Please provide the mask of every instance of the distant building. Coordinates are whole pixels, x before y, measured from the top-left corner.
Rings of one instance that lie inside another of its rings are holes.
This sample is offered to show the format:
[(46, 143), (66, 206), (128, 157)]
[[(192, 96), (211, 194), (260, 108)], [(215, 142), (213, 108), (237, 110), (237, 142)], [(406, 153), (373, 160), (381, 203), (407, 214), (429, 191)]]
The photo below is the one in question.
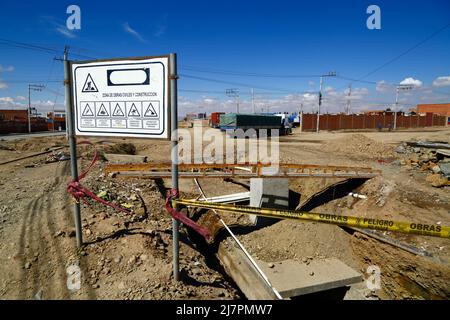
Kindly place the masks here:
[(0, 110), (0, 134), (17, 133), (24, 133), (29, 131), (29, 124), (32, 132), (41, 131), (47, 131), (48, 129), (47, 121), (45, 118), (37, 116), (36, 114), (30, 114), (30, 120), (28, 120), (28, 114), (27, 110)]
[(27, 121), (28, 117), (28, 115), (27, 110), (0, 110), (0, 121)]
[(417, 113), (419, 114), (432, 113), (445, 116), (450, 117), (450, 103), (446, 103), (444, 104), (418, 104), (416, 110)]
[(64, 110), (55, 110), (54, 115), (53, 112), (48, 112), (47, 115), (48, 121), (47, 119), (48, 126), (48, 130), (65, 130), (66, 128), (66, 111)]
[(362, 112), (366, 115), (375, 115), (382, 114), (386, 112), (385, 110), (366, 110)]
[(207, 118), (206, 113), (187, 113), (186, 116), (186, 120), (189, 121), (199, 119), (205, 119)]

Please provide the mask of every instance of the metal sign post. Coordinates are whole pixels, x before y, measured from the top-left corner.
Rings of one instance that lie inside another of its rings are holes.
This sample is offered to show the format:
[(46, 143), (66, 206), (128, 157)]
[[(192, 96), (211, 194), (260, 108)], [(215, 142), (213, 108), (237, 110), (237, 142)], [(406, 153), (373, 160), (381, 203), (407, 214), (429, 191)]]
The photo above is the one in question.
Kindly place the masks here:
[[(171, 148), (172, 170), (172, 189), (178, 191), (178, 136), (177, 132), (178, 124), (177, 97), (177, 61), (176, 54), (172, 53), (170, 56), (169, 66), (170, 64), (170, 81), (171, 93), (170, 97), (171, 113), (171, 142), (172, 150)], [(179, 224), (177, 220), (172, 219), (173, 245), (173, 272), (174, 280), (178, 281), (180, 280), (179, 271)], [(175, 210), (177, 209), (175, 205)]]
[[(77, 180), (76, 149), (76, 135), (95, 136), (126, 137), (171, 140), (172, 148), (172, 190), (178, 190), (178, 136), (176, 132), (178, 125), (177, 98), (177, 78), (176, 53), (160, 56), (69, 62), (65, 56), (66, 97), (68, 120), (68, 132), (71, 149), (72, 169), (72, 177)], [(173, 272), (175, 280), (179, 280), (179, 223), (173, 219)], [(77, 227), (77, 243), (81, 245), (81, 230), (80, 207), (78, 203), (75, 208), (75, 223)]]
[[(64, 74), (65, 96), (66, 103), (67, 125), (67, 130), (69, 142), (70, 150), (70, 155), (71, 171), (72, 179), (75, 180), (78, 178), (77, 158), (76, 142), (75, 127), (75, 122), (74, 115), (72, 93), (71, 88), (72, 82), (71, 84), (70, 67), (71, 63), (68, 59), (68, 52), (67, 47), (64, 52)], [(80, 203), (76, 202), (74, 205), (74, 211), (73, 215), (75, 226), (77, 246), (81, 247), (83, 243), (82, 238), (81, 220), (81, 216)]]

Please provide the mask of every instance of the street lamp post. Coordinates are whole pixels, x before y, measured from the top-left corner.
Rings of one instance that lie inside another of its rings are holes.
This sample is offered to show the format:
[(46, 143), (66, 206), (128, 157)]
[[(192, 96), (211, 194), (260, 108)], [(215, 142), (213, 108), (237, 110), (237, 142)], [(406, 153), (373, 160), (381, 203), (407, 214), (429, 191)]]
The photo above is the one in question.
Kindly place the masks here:
[(31, 91), (42, 91), (45, 86), (43, 85), (29, 84), (28, 89), (28, 97), (29, 99), (27, 117), (28, 115), (28, 132), (31, 133)]
[(328, 74), (322, 75), (320, 77), (320, 83), (319, 96), (319, 100), (317, 117), (316, 132), (319, 133), (320, 117), (320, 110), (322, 102), (322, 91), (323, 81), (323, 77), (332, 77), (336, 76), (336, 72), (329, 72)]
[(409, 90), (413, 89), (413, 86), (411, 85), (403, 85), (401, 84), (396, 86), (396, 94), (394, 110), (394, 119), (393, 130), (396, 130), (397, 124), (397, 119), (398, 101), (399, 91), (402, 90)]

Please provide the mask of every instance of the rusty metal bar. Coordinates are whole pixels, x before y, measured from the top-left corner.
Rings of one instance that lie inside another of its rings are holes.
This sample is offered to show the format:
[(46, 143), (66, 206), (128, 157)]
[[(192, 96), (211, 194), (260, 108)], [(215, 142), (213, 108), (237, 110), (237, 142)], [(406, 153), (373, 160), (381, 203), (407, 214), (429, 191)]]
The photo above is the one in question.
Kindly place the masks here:
[[(313, 177), (356, 178), (371, 178), (380, 175), (380, 171), (365, 167), (329, 166), (305, 164), (278, 164), (278, 172), (274, 174), (264, 172), (263, 168), (269, 168), (271, 164), (252, 164), (247, 163), (243, 164), (179, 164), (179, 174), (180, 178), (252, 178), (256, 177), (273, 178), (286, 178)], [(149, 163), (147, 164), (113, 164), (107, 165), (104, 169), (106, 174), (112, 173), (127, 177), (154, 178), (171, 178), (171, 163)], [(246, 170), (245, 167), (249, 167), (251, 171)]]

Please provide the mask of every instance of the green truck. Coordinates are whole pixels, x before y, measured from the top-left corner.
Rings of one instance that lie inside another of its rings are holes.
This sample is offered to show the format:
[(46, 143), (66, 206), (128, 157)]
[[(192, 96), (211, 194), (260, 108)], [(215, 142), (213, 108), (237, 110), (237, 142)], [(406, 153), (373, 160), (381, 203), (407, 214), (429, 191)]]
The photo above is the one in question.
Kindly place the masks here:
[(240, 129), (242, 130), (255, 129), (257, 134), (261, 129), (265, 129), (269, 130), (267, 134), (270, 134), (270, 129), (279, 129), (279, 135), (285, 135), (291, 133), (291, 127), (286, 118), (279, 115), (255, 114), (242, 114), (230, 113), (220, 115), (220, 129), (223, 131), (234, 131)]

